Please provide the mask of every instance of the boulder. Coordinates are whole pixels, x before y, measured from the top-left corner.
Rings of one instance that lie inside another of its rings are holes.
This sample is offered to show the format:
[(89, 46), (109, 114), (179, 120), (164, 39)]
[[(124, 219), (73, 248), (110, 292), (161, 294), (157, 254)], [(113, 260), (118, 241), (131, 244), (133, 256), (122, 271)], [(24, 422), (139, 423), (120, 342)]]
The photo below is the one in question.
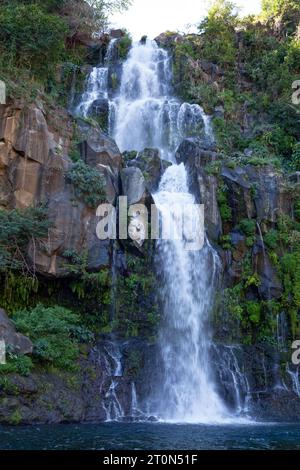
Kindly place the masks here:
[(139, 168), (135, 167), (131, 167), (121, 170), (121, 178), (123, 191), (122, 194), (128, 197), (128, 205), (136, 204), (142, 201), (145, 196), (146, 190), (146, 186), (145, 179), (142, 172)]
[(79, 119), (78, 124), (81, 141), (80, 145), (81, 155), (87, 164), (96, 167), (109, 167), (116, 175), (121, 168), (122, 164), (122, 156), (114, 140), (111, 139), (98, 128), (94, 126), (92, 126), (88, 123)]
[(142, 172), (144, 176), (147, 190), (152, 194), (158, 190), (159, 183), (161, 179), (162, 175), (167, 167), (171, 165), (171, 163), (160, 158), (160, 154), (158, 149), (153, 149), (147, 148), (140, 152), (139, 152), (135, 158), (126, 164), (130, 167), (138, 167)]
[(17, 332), (15, 327), (11, 320), (8, 317), (6, 313), (3, 309), (0, 309), (0, 340), (4, 340), (7, 348), (9, 346), (15, 353), (22, 354), (31, 354), (33, 350), (33, 345), (29, 338)]

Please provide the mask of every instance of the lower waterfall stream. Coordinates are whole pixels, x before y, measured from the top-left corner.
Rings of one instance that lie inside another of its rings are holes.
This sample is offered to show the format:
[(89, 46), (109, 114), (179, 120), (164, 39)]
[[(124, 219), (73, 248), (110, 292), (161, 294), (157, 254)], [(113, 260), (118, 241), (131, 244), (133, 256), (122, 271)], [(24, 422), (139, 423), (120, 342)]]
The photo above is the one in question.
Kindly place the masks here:
[(224, 419), (227, 412), (215, 389), (210, 366), (209, 349), (211, 339), (209, 334), (208, 319), (212, 304), (214, 283), (218, 265), (217, 255), (206, 240), (201, 250), (188, 250), (188, 242), (180, 233), (184, 221), (178, 214), (180, 207), (184, 216), (188, 206), (195, 204), (195, 200), (188, 188), (188, 177), (184, 164), (170, 166), (163, 175), (158, 192), (153, 197), (160, 212), (163, 228), (165, 224), (171, 225), (174, 235), (172, 239), (165, 240), (161, 239), (158, 243), (159, 260), (163, 281), (162, 296), (164, 308), (164, 322), (160, 334), (160, 348), (164, 372), (162, 387), (158, 395), (159, 399), (158, 404), (160, 415), (166, 420), (173, 420), (181, 422), (216, 422)]

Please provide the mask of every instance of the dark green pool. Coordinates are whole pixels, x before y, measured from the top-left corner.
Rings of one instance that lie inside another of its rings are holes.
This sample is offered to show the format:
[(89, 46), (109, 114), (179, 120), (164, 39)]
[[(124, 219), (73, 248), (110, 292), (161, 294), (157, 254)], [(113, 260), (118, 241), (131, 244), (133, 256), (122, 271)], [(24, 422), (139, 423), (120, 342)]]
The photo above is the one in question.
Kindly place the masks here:
[(149, 450), (178, 449), (182, 450), (189, 449), (197, 450), (208, 449), (300, 449), (300, 424), (255, 424), (215, 426), (203, 425), (178, 425), (174, 424), (148, 423), (129, 424), (121, 423), (104, 423), (106, 424), (68, 425), (55, 425), (24, 427), (0, 427), (0, 449), (36, 450), (41, 449), (48, 450), (52, 449), (71, 450), (133, 450), (142, 449)]

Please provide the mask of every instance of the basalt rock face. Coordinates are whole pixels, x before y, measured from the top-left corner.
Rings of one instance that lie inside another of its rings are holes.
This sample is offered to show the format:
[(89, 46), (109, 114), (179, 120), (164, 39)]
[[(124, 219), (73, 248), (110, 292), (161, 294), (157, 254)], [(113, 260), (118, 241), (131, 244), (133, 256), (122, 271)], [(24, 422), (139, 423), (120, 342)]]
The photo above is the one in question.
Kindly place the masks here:
[[(92, 422), (101, 422), (112, 419), (127, 420), (136, 419), (143, 414), (135, 406), (133, 383), (135, 384), (138, 396), (146, 396), (149, 391), (146, 384), (144, 369), (149, 374), (150, 369), (153, 365), (153, 345), (140, 339), (114, 341), (114, 345), (109, 338), (103, 337), (91, 349), (86, 351), (77, 364), (78, 370), (74, 372), (32, 372), (27, 378), (14, 374), (9, 375), (9, 385), (0, 384), (0, 422), (6, 424), (20, 424)], [(120, 353), (120, 370), (116, 371), (117, 363), (113, 355), (112, 344)], [(139, 366), (137, 369), (137, 360), (135, 354), (139, 354)]]
[(293, 377), (296, 368), (291, 365), (282, 370), (279, 366), (279, 353), (275, 348), (265, 345), (244, 346), (238, 345), (219, 345), (214, 346), (211, 354), (216, 375), (216, 381), (218, 392), (230, 409), (259, 420), (289, 421), (293, 422), (299, 420), (300, 408), (300, 401)]
[(206, 171), (206, 166), (216, 161), (219, 155), (214, 150), (207, 148), (203, 148), (198, 140), (193, 138), (183, 140), (176, 152), (176, 159), (178, 163), (184, 163), (188, 170), (189, 174), (191, 191), (196, 195), (199, 203), (204, 204), (206, 227), (209, 235), (212, 240), (217, 240), (220, 235), (222, 230), (221, 221), (217, 199), (217, 193), (218, 183), (217, 178)]
[[(67, 251), (88, 252), (88, 264), (90, 269), (96, 269), (109, 264), (110, 251), (108, 242), (99, 240), (96, 235), (97, 218), (95, 209), (76, 197), (75, 189), (68, 179), (67, 174), (74, 164), (69, 156), (72, 139), (74, 122), (66, 111), (58, 109), (45, 111), (37, 105), (27, 106), (13, 103), (7, 106), (0, 105), (0, 207), (7, 209), (18, 208), (22, 209), (43, 203), (47, 205), (49, 218), (51, 222), (47, 239), (39, 241), (28, 248), (28, 258), (36, 267), (37, 273), (56, 277), (65, 276), (69, 274), (63, 254)], [(105, 181), (105, 193), (107, 201), (114, 204), (119, 193), (119, 174), (122, 164), (122, 157), (115, 143), (102, 133), (99, 129), (80, 122), (77, 129), (80, 136), (80, 148), (82, 157), (88, 165), (98, 169)]]
[(286, 177), (279, 171), (270, 166), (258, 167), (247, 165), (244, 167), (239, 167), (231, 169), (225, 166), (222, 169), (221, 174), (229, 189), (229, 194), (230, 204), (233, 209), (233, 218), (232, 222), (235, 223), (238, 218), (255, 218), (259, 221), (265, 220), (269, 222), (275, 222), (280, 214), (291, 214), (292, 210), (292, 200)]

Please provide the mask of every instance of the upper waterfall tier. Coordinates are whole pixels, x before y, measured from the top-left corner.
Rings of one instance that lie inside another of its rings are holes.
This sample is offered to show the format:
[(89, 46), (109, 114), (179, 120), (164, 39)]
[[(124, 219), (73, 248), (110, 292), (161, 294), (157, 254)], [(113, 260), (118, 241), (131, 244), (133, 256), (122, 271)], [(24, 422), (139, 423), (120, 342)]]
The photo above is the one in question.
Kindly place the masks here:
[[(158, 47), (157, 42), (148, 40), (144, 43), (134, 43), (129, 53), (128, 58), (122, 66), (121, 80), (118, 91), (113, 93), (109, 89), (109, 78), (112, 65), (109, 56), (105, 62), (105, 66), (94, 67), (87, 80), (86, 89), (79, 104), (76, 109), (76, 114), (86, 117), (92, 116), (97, 108), (107, 109), (109, 114), (107, 126), (110, 134), (116, 141), (121, 151), (140, 151), (146, 148), (158, 148), (163, 159), (174, 160), (174, 152), (184, 137), (198, 137), (212, 142), (213, 136), (209, 118), (198, 104), (182, 103), (172, 95), (172, 61), (167, 51)], [(107, 55), (111, 54), (110, 47)]]
[(183, 104), (172, 96), (172, 64), (168, 53), (157, 45), (155, 41), (148, 41), (144, 44), (138, 43), (133, 45), (123, 69), (121, 85), (119, 94), (113, 102), (112, 111), (114, 113), (112, 131), (113, 136), (122, 151), (129, 150), (135, 150), (140, 151), (147, 147), (159, 148), (163, 158), (171, 160), (176, 148), (184, 137), (191, 136), (204, 136), (209, 123), (201, 107), (196, 105)]

